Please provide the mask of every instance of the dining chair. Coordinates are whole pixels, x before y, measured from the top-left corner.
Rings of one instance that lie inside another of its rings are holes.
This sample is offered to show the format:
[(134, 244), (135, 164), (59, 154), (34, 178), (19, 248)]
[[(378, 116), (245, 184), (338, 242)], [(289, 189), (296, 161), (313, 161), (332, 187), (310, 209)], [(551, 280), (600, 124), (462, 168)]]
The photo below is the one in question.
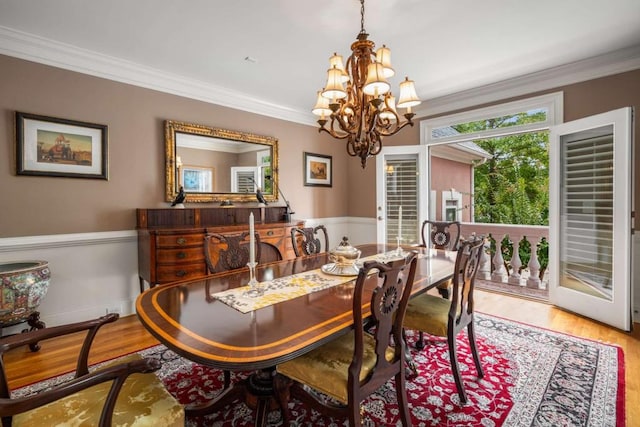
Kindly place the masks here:
[(423, 332), (440, 337), (446, 337), (449, 350), (450, 363), (461, 403), (467, 403), (467, 397), (463, 385), (456, 352), (456, 339), (459, 333), (466, 328), (471, 349), (478, 377), (482, 378), (484, 374), (481, 366), (475, 338), (474, 323), (474, 310), (473, 295), (475, 280), (479, 265), (481, 252), (484, 246), (484, 237), (461, 242), (457, 251), (454, 271), (460, 273), (453, 276), (453, 290), (451, 300), (424, 293), (410, 300), (406, 311), (403, 328), (420, 331), (418, 341), (422, 345), (416, 347), (420, 349), (424, 347)]
[[(12, 396), (5, 370), (5, 362), (0, 363), (0, 415), (3, 427), (70, 425), (87, 425), (105, 427), (131, 425), (184, 426), (185, 420), (184, 409), (164, 387), (162, 383), (153, 372), (160, 368), (160, 361), (153, 359), (145, 359), (135, 354), (118, 359), (89, 373), (88, 360), (91, 346), (98, 331), (105, 324), (115, 322), (119, 316), (113, 313), (97, 319), (31, 331), (6, 337), (0, 339), (0, 359), (11, 349), (74, 333), (86, 333), (77, 361), (73, 379), (37, 393), (21, 397)], [(46, 352), (46, 344), (39, 351)]]
[[(457, 250), (461, 232), (460, 222), (456, 221), (449, 222), (443, 221), (437, 221), (425, 220), (422, 225), (421, 233), (422, 241), (421, 247), (429, 247), (442, 250), (448, 250), (452, 251)], [(443, 298), (449, 299), (450, 295), (451, 279), (438, 285), (437, 290)]]
[[(289, 425), (291, 418), (288, 408), (289, 398), (296, 398), (329, 416), (336, 417), (348, 417), (350, 426), (359, 426), (361, 421), (360, 402), (394, 377), (399, 410), (403, 426), (411, 425), (405, 387), (405, 343), (402, 337), (402, 322), (413, 284), (417, 257), (415, 251), (406, 258), (384, 263), (373, 261), (365, 262), (357, 277), (353, 294), (353, 330), (305, 354), (277, 366), (274, 387), (277, 399), (283, 413), (284, 425)], [(374, 327), (371, 334), (365, 331), (364, 324), (368, 314), (363, 315), (362, 306), (370, 294), (371, 321)], [(340, 402), (338, 406), (319, 398), (308, 386)]]
[(265, 263), (279, 261), (283, 259), (282, 253), (280, 251), (277, 246), (267, 242), (261, 241), (259, 244), (260, 248), (260, 252), (259, 263)]
[[(250, 259), (250, 246), (249, 232), (244, 232), (240, 233), (230, 234), (209, 233), (204, 236), (204, 248), (205, 260), (209, 273), (216, 273), (245, 267)], [(262, 247), (259, 234), (255, 232), (255, 258), (256, 262), (260, 262), (261, 249)]]
[(315, 227), (293, 228), (291, 230), (291, 234), (292, 244), (296, 257), (306, 255), (317, 254), (323, 252), (327, 252), (329, 249), (328, 233), (324, 225), (319, 225)]
[[(209, 273), (216, 273), (246, 267), (250, 259), (250, 233), (246, 231), (241, 233), (231, 234), (207, 233), (204, 238), (204, 248), (205, 260)], [(264, 242), (260, 241), (259, 233), (255, 233), (255, 261), (260, 263), (261, 251)], [(223, 371), (224, 378), (223, 389), (227, 389), (231, 384), (231, 372), (227, 370)]]

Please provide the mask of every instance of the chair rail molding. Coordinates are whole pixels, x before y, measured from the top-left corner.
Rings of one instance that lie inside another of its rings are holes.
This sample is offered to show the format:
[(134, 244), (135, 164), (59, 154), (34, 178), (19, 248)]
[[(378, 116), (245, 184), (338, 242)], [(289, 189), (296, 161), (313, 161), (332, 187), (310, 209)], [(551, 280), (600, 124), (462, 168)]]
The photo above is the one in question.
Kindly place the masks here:
[[(120, 231), (0, 238), (0, 262), (6, 262), (26, 260), (47, 260), (51, 271), (51, 281), (48, 291), (39, 307), (41, 320), (49, 326), (55, 326), (84, 320), (105, 315), (107, 311), (118, 312), (123, 315), (135, 314), (134, 303), (139, 292), (137, 256), (137, 232), (133, 230)], [(25, 325), (18, 325), (7, 329), (7, 333), (18, 332)]]

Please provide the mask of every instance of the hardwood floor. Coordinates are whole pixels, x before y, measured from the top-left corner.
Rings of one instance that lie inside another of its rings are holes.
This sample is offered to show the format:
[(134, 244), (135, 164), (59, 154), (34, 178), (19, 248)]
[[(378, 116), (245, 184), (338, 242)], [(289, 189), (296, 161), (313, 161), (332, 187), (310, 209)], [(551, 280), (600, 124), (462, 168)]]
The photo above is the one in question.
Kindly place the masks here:
[[(475, 298), (477, 311), (577, 336), (618, 345), (623, 349), (625, 358), (627, 426), (640, 425), (640, 383), (640, 324), (636, 323), (634, 331), (628, 334), (583, 317), (570, 313), (540, 302), (507, 296), (502, 294), (476, 291)], [(70, 351), (71, 347), (79, 348), (83, 335), (75, 334), (67, 337), (43, 342), (40, 352), (32, 353), (26, 347), (13, 350), (5, 355), (5, 365), (11, 388), (15, 388), (73, 370), (77, 351)], [(156, 340), (142, 326), (136, 316), (126, 316), (114, 323), (103, 327), (96, 337), (90, 359), (91, 363), (103, 361), (157, 344)]]

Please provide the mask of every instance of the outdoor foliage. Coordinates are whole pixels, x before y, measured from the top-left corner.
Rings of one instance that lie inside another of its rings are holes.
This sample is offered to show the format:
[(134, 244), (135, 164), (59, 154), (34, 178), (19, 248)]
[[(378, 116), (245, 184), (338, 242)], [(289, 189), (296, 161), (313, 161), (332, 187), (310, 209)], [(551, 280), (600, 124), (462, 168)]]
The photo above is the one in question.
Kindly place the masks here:
[[(530, 225), (548, 225), (549, 195), (548, 191), (549, 179), (548, 132), (541, 131), (473, 141), (490, 154), (491, 158), (475, 168), (474, 209), (476, 222), (485, 223), (519, 224)], [(540, 121), (540, 117), (546, 113), (541, 111), (526, 113), (451, 126), (458, 132), (466, 133)]]

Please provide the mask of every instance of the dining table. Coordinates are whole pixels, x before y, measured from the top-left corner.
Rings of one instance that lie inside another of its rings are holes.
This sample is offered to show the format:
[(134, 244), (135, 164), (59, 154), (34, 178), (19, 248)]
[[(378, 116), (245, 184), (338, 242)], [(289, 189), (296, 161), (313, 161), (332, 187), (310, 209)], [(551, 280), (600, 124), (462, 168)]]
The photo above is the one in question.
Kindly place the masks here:
[[(136, 312), (143, 326), (164, 345), (183, 357), (197, 363), (227, 371), (254, 371), (246, 379), (234, 382), (205, 403), (187, 406), (185, 410), (188, 415), (199, 416), (216, 412), (237, 401), (243, 401), (256, 410), (255, 426), (265, 425), (268, 412), (279, 408), (273, 395), (272, 378), (276, 366), (312, 350), (350, 330), (353, 326), (353, 304), (352, 299), (356, 276), (340, 277), (341, 283), (303, 293), (296, 291), (290, 299), (283, 290), (304, 282), (291, 279), (289, 286), (260, 299), (267, 300), (266, 305), (250, 309), (232, 306), (248, 294), (245, 290), (251, 276), (247, 267), (193, 279), (173, 282), (154, 287), (140, 294), (136, 301)], [(410, 251), (418, 251), (417, 267), (411, 296), (425, 292), (453, 276), (456, 252), (417, 247), (376, 244), (364, 244), (356, 247), (361, 251), (360, 261), (373, 260), (384, 261), (394, 254), (405, 255)], [(277, 283), (306, 274), (305, 281), (325, 282), (324, 267), (332, 263), (328, 252), (258, 265), (255, 272), (259, 287), (271, 283)], [(375, 274), (368, 277), (362, 307), (363, 315), (369, 315), (370, 297), (379, 280)]]

